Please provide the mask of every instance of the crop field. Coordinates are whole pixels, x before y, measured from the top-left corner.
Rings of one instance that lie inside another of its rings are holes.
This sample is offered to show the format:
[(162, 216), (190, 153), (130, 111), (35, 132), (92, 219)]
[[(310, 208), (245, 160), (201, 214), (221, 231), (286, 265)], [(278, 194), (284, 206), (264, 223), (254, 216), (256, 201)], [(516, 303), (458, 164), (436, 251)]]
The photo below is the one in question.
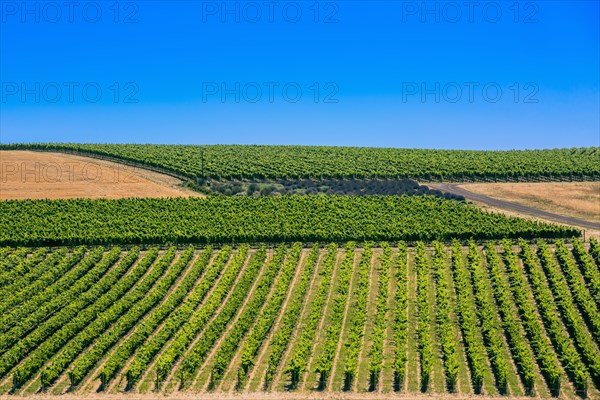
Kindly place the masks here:
[[(464, 198), (428, 189), (415, 181), (503, 181), (523, 191), (522, 180), (560, 187), (568, 200), (568, 187), (547, 181), (599, 181), (598, 148), (492, 152), (274, 146), (61, 145), (1, 145), (3, 155), (12, 149), (74, 152), (67, 157), (93, 156), (102, 164), (117, 161), (171, 175), (158, 183), (182, 179), (187, 187), (171, 185), (170, 190), (202, 190), (206, 195), (175, 197), (31, 199), (26, 191), (37, 189), (17, 179), (19, 200), (0, 200), (0, 397), (40, 394), (101, 398), (112, 395), (245, 397), (268, 396), (389, 398), (407, 396), (473, 397), (600, 398), (600, 243), (587, 232), (574, 227), (485, 211)], [(10, 153), (49, 157), (50, 152), (21, 151)], [(583, 200), (586, 207), (595, 207), (593, 196)]]
[(2, 185), (0, 191), (0, 200), (45, 199), (86, 198), (121, 198), (140, 197), (149, 198), (195, 196), (203, 196), (196, 191), (186, 190), (179, 185), (181, 181), (175, 178), (140, 168), (127, 167), (122, 164), (69, 154), (23, 151), (0, 151), (0, 180)]
[(467, 203), (430, 196), (317, 196), (244, 197), (226, 196), (199, 198), (91, 200), (85, 199), (8, 201), (0, 202), (0, 245), (23, 246), (95, 244), (135, 244), (196, 243), (321, 242), (357, 240), (425, 240), (527, 238), (566, 238), (582, 235), (577, 229), (485, 212)]
[(133, 393), (250, 393), (263, 392), (330, 393), (445, 393), (575, 398), (600, 396), (600, 245), (593, 239), (588, 244), (576, 239), (565, 243), (560, 239), (553, 242), (516, 240), (443, 244), (436, 242), (407, 245), (365, 242), (302, 247), (300, 243), (278, 246), (129, 247), (0, 248), (0, 393), (27, 394), (43, 391), (49, 394)]
[(496, 182), (543, 181), (600, 180), (600, 149), (596, 147), (566, 149), (496, 151), (480, 151), (310, 146), (209, 145), (205, 146), (187, 145), (98, 144), (24, 144), (0, 145), (0, 149), (62, 151), (110, 158), (172, 173), (195, 180), (214, 179), (225, 180), (248, 179), (285, 179), (400, 178), (409, 178), (430, 182), (453, 181), (462, 182), (485, 181)]

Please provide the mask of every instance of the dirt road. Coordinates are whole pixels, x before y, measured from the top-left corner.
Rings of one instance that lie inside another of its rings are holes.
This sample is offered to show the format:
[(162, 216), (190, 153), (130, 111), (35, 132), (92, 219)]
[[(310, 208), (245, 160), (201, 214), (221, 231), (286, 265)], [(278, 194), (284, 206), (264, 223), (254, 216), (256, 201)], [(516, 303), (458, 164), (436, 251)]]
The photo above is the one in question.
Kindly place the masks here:
[(600, 230), (600, 224), (572, 217), (556, 214), (515, 203), (497, 199), (484, 195), (471, 192), (465, 189), (452, 184), (443, 184), (428, 184), (429, 187), (437, 190), (463, 196), (468, 200), (501, 209), (512, 211), (519, 213), (526, 214), (543, 219), (550, 220), (573, 226), (596, 230)]

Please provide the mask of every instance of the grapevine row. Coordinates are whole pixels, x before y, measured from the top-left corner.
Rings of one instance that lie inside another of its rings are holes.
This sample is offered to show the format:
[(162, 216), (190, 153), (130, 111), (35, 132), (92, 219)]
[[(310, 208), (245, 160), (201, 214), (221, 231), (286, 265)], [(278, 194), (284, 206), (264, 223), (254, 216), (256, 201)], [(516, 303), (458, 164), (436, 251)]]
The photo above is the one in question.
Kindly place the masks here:
[(445, 263), (446, 259), (443, 246), (440, 242), (434, 242), (435, 253), (433, 263), (434, 264), (436, 287), (436, 304), (438, 335), (440, 339), (443, 356), (444, 367), (446, 378), (446, 384), (450, 392), (455, 392), (458, 378), (459, 364), (456, 347), (456, 334), (454, 325), (450, 318), (450, 302), (448, 280)]
[[(175, 335), (171, 343), (159, 357), (157, 361), (156, 371), (157, 375), (156, 380), (159, 385), (166, 379), (174, 364), (183, 354), (190, 344), (198, 334), (206, 325), (211, 317), (216, 311), (226, 297), (243, 266), (248, 254), (248, 246), (241, 246), (230, 261), (221, 278), (201, 307), (196, 312), (191, 314)], [(258, 269), (262, 263), (265, 257), (265, 252), (264, 248), (260, 248), (252, 257), (240, 281), (253, 280)], [(219, 259), (219, 263), (224, 263), (227, 259), (224, 255), (223, 258)]]
[(492, 180), (523, 179), (540, 176), (553, 179), (582, 175), (596, 178), (600, 172), (598, 148), (492, 151), (350, 147), (302, 146), (226, 145), (168, 145), (33, 143), (0, 145), (1, 149), (18, 149), (75, 152), (119, 159), (163, 170), (194, 179), (221, 178), (232, 179), (253, 178), (257, 179), (306, 178), (314, 179), (359, 177), (363, 178), (384, 177), (409, 177), (421, 180), (458, 180), (487, 178)]
[(79, 247), (74, 249), (71, 253), (67, 255), (68, 249), (64, 248), (56, 252), (37, 267), (36, 269), (41, 268), (45, 273), (34, 281), (18, 290), (11, 291), (11, 287), (7, 287), (6, 293), (2, 293), (2, 299), (0, 303), (0, 314), (5, 315), (15, 307), (31, 298), (31, 293), (40, 293), (68, 271), (78, 262), (82, 259), (86, 251), (84, 247)]
[(496, 379), (496, 386), (502, 394), (507, 393), (507, 380), (509, 371), (508, 360), (505, 351), (501, 328), (497, 316), (496, 306), (493, 299), (486, 271), (481, 264), (481, 258), (477, 247), (474, 242), (470, 242), (468, 256), (468, 263), (471, 273), (477, 309), (477, 313), (481, 324), (481, 329), (488, 352), (488, 356)]
[[(74, 317), (84, 307), (96, 298), (94, 297), (88, 300), (89, 296), (86, 292), (90, 289), (98, 282), (102, 282), (101, 278), (105, 273), (118, 259), (121, 253), (121, 249), (117, 247), (104, 254), (102, 258), (84, 277), (80, 279), (67, 290), (52, 298), (24, 317), (20, 317), (15, 325), (7, 332), (0, 334), (0, 348), (7, 349), (18, 341), (24, 335), (40, 325), (50, 315), (52, 315), (52, 319), (57, 322), (52, 324), (44, 323), (44, 331), (47, 335), (52, 333), (60, 327), (61, 323)], [(85, 263), (94, 263), (97, 258), (92, 256), (85, 259)], [(96, 251), (101, 255), (104, 249), (100, 247)]]
[(0, 265), (3, 269), (0, 272), (0, 289), (5, 287), (8, 285), (13, 283), (16, 279), (29, 273), (31, 267), (37, 264), (46, 256), (48, 249), (46, 248), (39, 248), (30, 257), (26, 257), (30, 250), (25, 248), (18, 248), (11, 256), (4, 259), (0, 256)]
[[(192, 249), (187, 249), (174, 264), (166, 266), (167, 262), (159, 261), (167, 269), (163, 277), (138, 301), (134, 304), (122, 300), (118, 302), (105, 313), (106, 318), (98, 318), (83, 331), (54, 357), (51, 363), (45, 367), (41, 374), (42, 387), (49, 387), (85, 348), (91, 344), (99, 337), (106, 335), (113, 335), (119, 338), (132, 327), (159, 301), (164, 297), (186, 266), (191, 258)], [(119, 311), (111, 313), (115, 309)]]
[(407, 331), (408, 319), (407, 306), (408, 302), (407, 293), (407, 249), (405, 243), (401, 242), (398, 245), (398, 254), (394, 262), (396, 269), (396, 278), (397, 282), (395, 294), (395, 300), (396, 304), (394, 316), (394, 341), (395, 345), (393, 366), (394, 372), (394, 390), (399, 391), (404, 382), (406, 374), (407, 350)]
[(487, 368), (485, 358), (486, 350), (482, 341), (479, 336), (479, 326), (473, 298), (473, 294), (468, 270), (465, 267), (462, 257), (461, 246), (459, 242), (454, 241), (452, 245), (452, 261), (456, 291), (457, 303), (460, 324), (462, 331), (466, 347), (466, 352), (470, 366), (472, 383), (476, 393), (481, 393), (483, 382), (485, 372)]
[[(59, 316), (52, 318), (47, 322), (52, 329), (55, 323), (60, 325), (60, 331), (67, 332), (64, 328), (69, 324), (74, 328), (70, 331), (77, 332), (76, 325), (83, 326), (89, 322), (94, 316), (94, 314), (107, 308), (132, 286), (146, 271), (146, 269), (156, 256), (157, 249), (150, 251), (146, 257), (132, 270), (130, 274), (121, 279), (110, 291), (99, 298), (94, 304), (83, 311), (73, 320), (68, 319), (62, 320)], [(4, 376), (8, 371), (29, 354), (32, 353), (34, 358), (39, 357), (36, 353), (35, 347), (43, 348), (43, 352), (49, 357), (65, 342), (63, 340), (55, 339), (46, 340), (50, 334), (46, 334), (45, 325), (42, 325), (26, 338), (20, 342), (0, 357), (0, 376)]]
[(570, 252), (562, 241), (556, 241), (556, 254), (560, 264), (569, 284), (573, 297), (586, 321), (597, 344), (600, 345), (600, 313), (591, 295), (586, 286), (583, 278), (575, 262), (570, 256)]
[(331, 320), (327, 326), (325, 342), (322, 352), (316, 362), (316, 367), (315, 372), (319, 373), (319, 388), (324, 389), (332, 369), (334, 358), (337, 352), (337, 348), (341, 333), (346, 304), (348, 297), (353, 268), (355, 243), (351, 242), (345, 245), (345, 252), (344, 259), (340, 267), (337, 290), (333, 302), (331, 313)]
[(574, 347), (569, 339), (568, 335), (565, 335), (560, 316), (558, 312), (551, 292), (546, 283), (546, 278), (543, 273), (539, 271), (535, 257), (530, 247), (525, 241), (520, 241), (523, 262), (532, 285), (533, 292), (537, 303), (539, 311), (546, 327), (548, 334), (554, 345), (555, 350), (565, 370), (570, 377), (577, 391), (584, 393), (587, 391), (587, 384), (589, 376), (586, 368)]
[[(174, 325), (167, 321), (160, 330), (153, 335), (149, 340), (144, 343), (144, 341), (154, 330), (162, 320), (172, 312), (181, 302), (189, 292), (208, 263), (212, 249), (210, 248), (204, 251), (198, 262), (193, 265), (191, 270), (173, 290), (168, 293), (168, 298), (158, 306), (152, 310), (145, 320), (135, 326), (135, 330), (132, 335), (128, 338), (126, 346), (121, 347), (133, 350), (139, 345), (143, 344), (139, 349), (126, 373), (128, 377), (128, 382), (129, 386), (133, 385), (142, 375), (146, 368), (173, 333), (181, 325)], [(189, 264), (193, 256), (194, 250), (191, 245), (183, 254), (178, 262), (185, 267)]]
[(416, 248), (416, 253), (415, 260), (417, 272), (417, 293), (418, 315), (417, 324), (418, 346), (420, 360), (421, 390), (426, 392), (429, 385), (433, 362), (433, 347), (429, 331), (431, 324), (429, 316), (430, 306), (431, 306), (428, 298), (429, 278), (430, 267), (425, 256), (425, 246), (422, 242), (418, 242)]
[[(99, 375), (103, 386), (107, 385), (123, 367), (129, 358), (142, 343), (146, 338), (147, 333), (154, 329), (151, 318), (148, 318), (143, 327), (138, 328), (135, 333), (121, 343), (104, 363)], [(220, 252), (204, 275), (201, 281), (190, 296), (176, 313), (178, 319), (181, 314), (186, 313), (188, 318), (210, 289), (216, 278), (229, 258), (231, 253), (231, 248), (226, 245)], [(80, 360), (74, 366), (72, 374), (72, 381), (74, 376), (81, 376), (87, 368), (85, 364), (91, 364), (97, 362), (94, 360), (86, 360), (87, 356)], [(202, 270), (204, 264), (209, 253), (206, 250), (197, 262), (198, 270)], [(94, 353), (95, 347), (109, 347), (112, 343), (103, 344), (102, 338), (89, 353)], [(170, 315), (164, 325), (170, 324), (171, 319), (177, 318)], [(161, 314), (152, 314), (159, 319)]]
[(534, 395), (535, 369), (535, 362), (533, 353), (527, 343), (526, 339), (521, 333), (519, 316), (515, 314), (513, 308), (513, 302), (508, 283), (504, 280), (500, 265), (501, 261), (494, 247), (494, 243), (489, 243), (486, 247), (487, 259), (487, 263), (490, 275), (494, 288), (494, 295), (499, 312), (502, 319), (504, 329), (513, 357), (521, 378), (521, 381), (527, 394)]
[(502, 242), (505, 264), (510, 280), (510, 287), (516, 303), (518, 307), (525, 330), (529, 337), (531, 345), (543, 375), (549, 388), (554, 396), (558, 396), (560, 392), (561, 382), (561, 371), (555, 356), (552, 344), (546, 335), (545, 330), (543, 325), (536, 315), (536, 308), (534, 300), (530, 295), (529, 287), (524, 273), (518, 264), (518, 260), (517, 256), (512, 248), (512, 243), (507, 240)]
[(3, 246), (5, 247), (0, 247), (0, 273), (2, 273), (7, 272), (10, 268), (6, 265), (13, 251), (12, 247), (7, 246)]
[(600, 268), (600, 244), (597, 239), (593, 238), (595, 237), (590, 237), (589, 241), (590, 247), (590, 253), (594, 260), (597, 266)]
[[(69, 270), (59, 279), (40, 293), (35, 294), (19, 306), (13, 309), (0, 317), (0, 333), (4, 333), (15, 327), (16, 324), (23, 321), (27, 317), (31, 317), (33, 312), (38, 312), (34, 317), (42, 318), (57, 308), (61, 306), (73, 291), (77, 295), (87, 287), (73, 286), (78, 280), (87, 274), (90, 270), (100, 259), (104, 251), (104, 248), (98, 247), (88, 254), (75, 266)], [(40, 307), (46, 307), (40, 315), (39, 316)]]
[[(109, 362), (114, 371), (121, 368), (125, 361), (147, 338), (151, 334), (161, 321), (175, 309), (192, 288), (195, 283), (202, 274), (212, 255), (212, 249), (209, 245), (198, 258), (189, 272), (173, 293), (169, 294), (167, 299), (151, 312), (144, 321), (140, 322), (135, 328), (134, 332), (122, 343), (118, 347), (106, 363), (104, 364), (103, 371), (106, 371)], [(114, 343), (116, 337), (112, 336), (102, 336), (84, 355), (75, 362), (72, 369), (69, 373), (69, 377), (72, 385), (78, 385)], [(122, 362), (117, 368), (115, 365), (115, 360), (122, 360)], [(209, 279), (209, 285), (212, 286), (213, 281)], [(178, 262), (186, 262), (184, 258)], [(104, 377), (103, 383), (107, 381)]]
[[(9, 357), (23, 357), (36, 346), (57, 330), (68, 322), (85, 314), (90, 315), (89, 309), (83, 310), (93, 304), (92, 308), (103, 309), (107, 307), (110, 303), (130, 286), (129, 282), (133, 283), (138, 278), (145, 272), (141, 269), (131, 271), (129, 276), (123, 278), (123, 276), (139, 257), (139, 248), (132, 248), (113, 269), (112, 271), (92, 286), (90, 290), (39, 326), (30, 334), (13, 348)], [(122, 287), (124, 290), (116, 290)], [(110, 295), (114, 292), (114, 296)]]
[(595, 264), (593, 259), (585, 249), (583, 244), (579, 239), (574, 239), (572, 243), (573, 245), (573, 254), (580, 267), (587, 282), (587, 285), (598, 308), (600, 308), (600, 268)]
[(580, 231), (568, 227), (512, 217), (481, 210), (473, 205), (432, 196), (303, 196), (283, 195), (266, 197), (230, 196), (210, 196), (206, 198), (82, 199), (14, 201), (0, 201), (0, 244), (18, 245), (135, 244), (186, 243), (212, 243), (305, 242), (363, 240), (400, 240), (421, 241), (457, 239), (540, 238), (562, 238), (582, 235)]
[(265, 388), (269, 387), (286, 349), (287, 349), (294, 330), (297, 329), (298, 323), (304, 302), (310, 286), (311, 278), (316, 268), (319, 257), (319, 246), (315, 244), (309, 253), (306, 266), (296, 286), (295, 292), (288, 305), (281, 319), (278, 329), (275, 333), (270, 343), (270, 352), (267, 364), (267, 369), (265, 373)]
[[(265, 339), (271, 330), (284, 301), (292, 280), (295, 273), (296, 265), (291, 265), (298, 262), (302, 248), (301, 243), (295, 243), (292, 248), (282, 270), (281, 275), (278, 279), (273, 292), (253, 327), (251, 332), (245, 340), (241, 353), (241, 364), (238, 374), (238, 388), (246, 381), (250, 368), (254, 365), (254, 361)], [(317, 260), (318, 252), (318, 247), (313, 247), (308, 263), (304, 269), (312, 270)]]
[[(317, 291), (315, 298), (310, 302), (308, 314), (303, 330), (293, 350), (292, 355), (285, 369), (285, 373), (290, 373), (291, 377), (291, 387), (296, 388), (304, 371), (308, 368), (308, 364), (319, 323), (322, 317), (327, 297), (331, 284), (335, 263), (337, 256), (337, 244), (332, 244), (328, 246), (328, 251), (323, 263), (323, 268), (321, 274), (322, 279)], [(273, 339), (276, 345), (277, 353), (274, 348), (273, 354), (280, 354), (269, 359), (269, 365), (266, 377), (266, 386), (270, 384), (275, 373), (277, 361), (276, 360), (281, 359), (285, 347), (292, 332), (292, 327), (285, 328)], [(299, 317), (300, 311), (298, 308), (297, 313), (296, 319)]]
[[(585, 360), (586, 366), (597, 385), (600, 385), (600, 354), (597, 347), (588, 331), (586, 330), (584, 321), (574, 305), (572, 297), (567, 283), (545, 242), (541, 241), (538, 244), (538, 254), (541, 264), (546, 272), (545, 277), (541, 271), (536, 270), (531, 273), (533, 281), (540, 285), (546, 277), (554, 295), (554, 299), (560, 310), (561, 316), (570, 332), (582, 358)], [(547, 292), (545, 285), (540, 289)], [(550, 293), (545, 293), (546, 298), (550, 296)]]
[[(166, 273), (147, 294), (129, 308), (109, 329), (109, 324), (102, 324), (103, 329), (99, 329), (93, 325), (89, 327), (71, 344), (54, 358), (51, 364), (42, 371), (42, 385), (47, 387), (51, 385), (70, 364), (84, 347), (95, 341), (99, 336), (100, 340), (96, 341), (93, 350), (92, 357), (99, 359), (110, 346), (137, 324), (139, 320), (161, 300), (162, 300), (190, 262), (194, 252), (193, 248), (189, 248), (184, 251), (176, 262), (168, 267)], [(72, 374), (71, 380), (77, 380), (76, 376)]]
[(36, 260), (32, 258), (32, 264), (28, 272), (20, 276), (15, 277), (13, 281), (10, 285), (0, 289), (0, 302), (0, 312), (6, 312), (23, 300), (16, 299), (14, 296), (24, 288), (30, 285), (54, 267), (67, 254), (68, 249), (63, 247), (53, 252), (41, 260)]
[(3, 258), (0, 254), (0, 274), (10, 273), (13, 272), (17, 265), (26, 258), (30, 251), (27, 247), (20, 247), (13, 250), (9, 246), (2, 249), (5, 253)]
[(369, 287), (372, 251), (373, 243), (368, 242), (363, 245), (364, 249), (359, 266), (359, 276), (357, 292), (357, 303), (354, 312), (352, 323), (346, 344), (348, 351), (348, 357), (344, 369), (344, 382), (345, 390), (350, 390), (355, 379), (358, 368), (358, 359), (364, 334), (364, 327), (366, 320), (367, 299), (369, 292)]
[[(302, 248), (301, 243), (295, 243), (289, 253), (285, 262), (276, 258), (272, 264), (273, 268), (268, 268), (255, 289), (251, 298), (229, 333), (225, 338), (214, 357), (215, 360), (211, 369), (210, 387), (214, 387), (221, 380), (239, 345), (243, 341), (248, 345), (257, 349), (251, 352), (256, 352), (265, 337), (250, 335), (250, 342), (243, 339), (261, 313), (266, 313), (270, 312), (276, 316), (279, 306), (273, 307), (273, 303), (281, 303), (294, 276)], [(259, 326), (254, 329), (264, 330), (264, 335), (267, 335), (266, 322), (258, 320)], [(242, 362), (247, 361), (248, 354), (242, 353)], [(268, 299), (273, 284), (276, 292)], [(282, 256), (285, 256), (285, 251), (281, 251)]]
[[(171, 249), (155, 265), (150, 272), (133, 290), (123, 297), (121, 290), (112, 290), (104, 296), (97, 302), (75, 318), (64, 325), (48, 339), (35, 349), (31, 354), (15, 371), (13, 375), (13, 384), (16, 389), (32, 377), (44, 363), (73, 338), (77, 340), (85, 331), (89, 331), (91, 326), (97, 325), (105, 320), (112, 321), (120, 315), (133, 303), (142, 297), (165, 270), (175, 254), (175, 249)], [(145, 267), (140, 273), (144, 274), (149, 265), (156, 257), (156, 251), (148, 253), (139, 266)], [(92, 331), (104, 331), (104, 326), (99, 326)], [(135, 283), (137, 279), (132, 282), (126, 281), (130, 285)], [(105, 309), (101, 307), (110, 307)]]
[[(183, 386), (189, 379), (193, 377), (210, 350), (221, 336), (244, 302), (248, 297), (254, 282), (258, 275), (264, 259), (264, 250), (261, 254), (257, 254), (255, 259), (251, 261), (248, 267), (247, 274), (235, 287), (220, 312), (210, 324), (205, 329), (198, 341), (193, 345), (184, 361), (180, 371), (180, 378)], [(272, 282), (284, 259), (286, 251), (285, 247), (279, 246), (274, 257), (268, 264), (265, 271), (257, 283), (256, 291), (265, 286), (269, 287)]]
[(377, 301), (375, 323), (373, 331), (373, 344), (370, 350), (369, 355), (370, 360), (369, 367), (369, 388), (373, 391), (377, 389), (378, 384), (382, 368), (383, 356), (383, 347), (386, 325), (386, 316), (388, 309), (387, 304), (388, 300), (389, 282), (390, 277), (389, 272), (391, 263), (392, 251), (388, 243), (380, 243), (383, 250), (380, 260), (379, 273), (379, 286), (376, 303)]

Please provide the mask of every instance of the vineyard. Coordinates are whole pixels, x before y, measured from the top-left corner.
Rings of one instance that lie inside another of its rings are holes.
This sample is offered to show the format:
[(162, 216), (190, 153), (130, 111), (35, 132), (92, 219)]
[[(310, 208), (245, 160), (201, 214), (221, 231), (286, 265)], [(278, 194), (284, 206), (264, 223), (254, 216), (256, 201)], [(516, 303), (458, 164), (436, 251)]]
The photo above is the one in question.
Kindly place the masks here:
[(0, 245), (25, 246), (112, 244), (226, 243), (295, 242), (341, 242), (351, 240), (398, 241), (472, 239), (479, 240), (509, 238), (565, 238), (581, 235), (577, 229), (482, 211), (471, 204), (429, 196), (319, 196), (236, 197), (226, 197), (154, 199), (91, 200), (87, 199), (4, 201), (0, 202)]
[(366, 242), (303, 246), (299, 242), (290, 245), (260, 246), (117, 247), (0, 248), (0, 394), (63, 393), (165, 393), (184, 392), (247, 393), (264, 391), (378, 393), (446, 393), (574, 398), (600, 398), (600, 245), (592, 238), (588, 244), (579, 240), (527, 241), (522, 239), (465, 243), (417, 242), (413, 245)]
[(493, 151), (439, 150), (415, 149), (339, 147), (305, 146), (211, 145), (204, 146), (186, 145), (81, 144), (50, 143), (46, 144), (24, 144), (0, 145), (0, 149), (38, 150), (71, 152), (128, 162), (198, 181), (207, 179), (226, 180), (248, 180), (337, 179), (408, 178), (426, 182), (453, 181), (507, 181), (511, 182), (528, 181), (598, 181), (600, 177), (600, 149), (596, 147), (567, 149)]

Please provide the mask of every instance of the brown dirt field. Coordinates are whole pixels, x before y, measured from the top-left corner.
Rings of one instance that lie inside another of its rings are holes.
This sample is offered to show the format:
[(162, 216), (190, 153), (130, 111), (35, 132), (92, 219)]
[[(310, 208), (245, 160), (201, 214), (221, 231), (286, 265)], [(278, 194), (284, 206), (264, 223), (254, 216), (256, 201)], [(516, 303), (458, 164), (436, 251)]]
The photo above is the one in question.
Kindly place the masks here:
[(466, 184), (458, 186), (470, 191), (491, 197), (524, 205), (546, 211), (567, 216), (571, 216), (594, 222), (600, 222), (600, 182), (553, 182), (551, 183), (500, 183)]
[(102, 160), (60, 153), (25, 151), (0, 151), (0, 200), (90, 198), (104, 198), (108, 199), (138, 197), (185, 197), (192, 196), (203, 197), (203, 194), (179, 186), (183, 181), (170, 176), (151, 171)]

